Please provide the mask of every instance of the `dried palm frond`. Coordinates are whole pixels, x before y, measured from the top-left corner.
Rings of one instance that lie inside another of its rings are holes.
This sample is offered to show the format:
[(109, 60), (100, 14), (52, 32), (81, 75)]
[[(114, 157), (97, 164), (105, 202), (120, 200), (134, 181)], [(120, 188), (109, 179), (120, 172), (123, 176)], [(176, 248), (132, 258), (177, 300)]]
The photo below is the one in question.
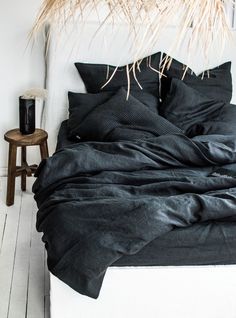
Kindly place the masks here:
[[(188, 37), (188, 50), (189, 58), (197, 49), (202, 51), (207, 59), (209, 49), (216, 40), (222, 44), (222, 50), (227, 40), (230, 40), (230, 27), (227, 18), (226, 9), (226, 5), (235, 5), (235, 0), (45, 0), (34, 27), (33, 34), (37, 32), (45, 23), (58, 24), (63, 28), (67, 22), (72, 20), (75, 23), (78, 19), (85, 21), (84, 14), (95, 10), (100, 17), (99, 12), (106, 12), (100, 19), (100, 29), (107, 23), (112, 23), (118, 20), (128, 25), (130, 29), (130, 35), (132, 39), (134, 55), (134, 66), (133, 68), (134, 76), (139, 64), (137, 56), (144, 56), (144, 52), (150, 50), (158, 41), (167, 26), (173, 22), (176, 27), (176, 36), (170, 45), (168, 54), (175, 50), (178, 50)], [(162, 63), (162, 67), (164, 68), (171, 64), (171, 60), (167, 56)], [(129, 79), (130, 70), (127, 69), (127, 74)], [(145, 25), (144, 32), (139, 31)]]

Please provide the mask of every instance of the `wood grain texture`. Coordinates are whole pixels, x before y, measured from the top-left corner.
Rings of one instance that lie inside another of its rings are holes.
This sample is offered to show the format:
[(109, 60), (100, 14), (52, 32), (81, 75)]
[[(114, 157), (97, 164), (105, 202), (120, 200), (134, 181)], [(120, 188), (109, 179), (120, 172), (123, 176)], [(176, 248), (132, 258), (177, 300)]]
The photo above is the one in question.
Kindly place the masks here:
[(7, 215), (5, 213), (1, 212), (0, 213), (0, 256), (1, 254), (1, 253), (3, 241), (5, 230), (7, 218)]
[[(26, 146), (22, 146), (21, 149), (21, 166), (25, 165), (27, 162)], [(26, 177), (27, 173), (26, 171), (22, 171), (21, 178), (21, 187), (22, 191), (26, 191)]]
[(4, 135), (4, 139), (8, 142), (14, 144), (18, 146), (26, 146), (39, 145), (46, 140), (47, 140), (48, 135), (47, 132), (41, 129), (36, 129), (34, 133), (33, 134), (25, 135), (22, 134), (19, 129), (14, 129), (9, 131)]
[[(27, 318), (44, 318), (45, 297), (44, 293), (45, 283), (45, 269), (44, 265), (45, 259), (45, 255), (43, 245), (41, 241), (41, 234), (35, 231), (35, 226), (35, 217), (32, 226), (31, 247), (30, 252), (30, 256), (29, 279), (28, 293), (27, 308)], [(33, 210), (36, 211), (36, 208)], [(37, 275), (34, 274), (37, 273)], [(34, 287), (37, 286), (37, 288)]]
[(41, 158), (42, 160), (48, 158), (49, 156), (47, 143), (45, 140), (41, 145), (40, 143), (40, 148)]
[(5, 293), (1, 293), (0, 302), (0, 317), (3, 318), (8, 317), (10, 298), (12, 287), (12, 283), (15, 261), (16, 251), (16, 247), (18, 234), (18, 230), (20, 214), (20, 209), (22, 201), (22, 197), (21, 192), (17, 191), (17, 194), (15, 200), (15, 205), (7, 209), (7, 221), (5, 226), (5, 230), (2, 244), (0, 260), (0, 283), (1, 289), (3, 289)]
[(9, 143), (9, 148), (8, 167), (8, 174), (7, 193), (7, 197), (6, 201), (8, 206), (10, 206), (14, 204), (15, 186), (16, 168), (16, 163), (17, 149), (16, 145), (10, 144)]
[(20, 209), (20, 215), (18, 229), (18, 233), (15, 252), (14, 269), (13, 273), (11, 291), (9, 305), (9, 309), (8, 318), (14, 318), (17, 311), (17, 318), (25, 318), (26, 314), (26, 308), (28, 284), (28, 269), (30, 265), (29, 261), (30, 255), (31, 235), (32, 213), (32, 201), (31, 196), (26, 195), (22, 193), (22, 203)]
[[(41, 241), (41, 234), (36, 231), (35, 226), (37, 209), (31, 191), (21, 192), (21, 184), (20, 179), (17, 180), (16, 185), (15, 205), (11, 207), (6, 207), (4, 200), (6, 193), (7, 178), (0, 178), (0, 272), (0, 284), (1, 288), (0, 297), (0, 318), (50, 318), (49, 307), (49, 276), (46, 264), (46, 255), (44, 247)], [(29, 178), (29, 185), (31, 189), (34, 180)]]
[[(23, 135), (19, 129), (14, 129), (7, 132), (4, 136), (5, 139), (9, 144), (8, 173), (7, 193), (7, 197), (6, 202), (8, 207), (14, 204), (15, 186), (15, 180), (17, 176), (21, 176), (21, 187), (22, 191), (26, 191), (26, 177), (31, 175), (37, 170), (37, 165), (28, 165), (27, 160), (27, 146), (33, 146), (38, 145), (40, 149), (41, 157), (42, 160), (47, 158), (49, 156), (48, 151), (47, 140), (48, 136), (47, 132), (41, 129), (36, 129), (34, 133), (29, 135)], [(17, 155), (17, 151), (18, 147), (21, 147), (21, 166), (16, 166)]]

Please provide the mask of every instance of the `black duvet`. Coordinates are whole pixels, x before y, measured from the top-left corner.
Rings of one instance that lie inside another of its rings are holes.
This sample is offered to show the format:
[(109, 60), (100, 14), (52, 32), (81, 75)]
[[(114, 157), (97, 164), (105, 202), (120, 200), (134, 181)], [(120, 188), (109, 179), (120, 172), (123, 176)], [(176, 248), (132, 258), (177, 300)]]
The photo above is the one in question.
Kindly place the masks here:
[[(211, 172), (223, 166), (228, 172), (228, 165), (236, 162), (236, 138), (232, 135), (201, 135), (189, 138), (178, 128), (156, 113), (157, 121), (150, 117), (150, 113), (145, 111), (139, 114), (132, 114), (134, 99), (130, 108), (128, 102), (120, 98), (120, 103), (125, 103), (126, 111), (123, 107), (123, 115), (116, 116), (116, 106), (115, 102), (105, 105), (107, 113), (111, 112), (111, 116), (107, 116), (98, 129), (94, 124), (94, 118), (99, 115), (99, 109), (91, 110), (90, 116), (84, 117), (80, 129), (90, 129), (92, 135), (98, 137), (98, 141), (73, 144), (59, 150), (50, 158), (42, 162), (37, 172), (38, 177), (33, 188), (38, 206), (37, 229), (44, 232), (43, 238), (48, 254), (48, 265), (51, 272), (79, 292), (94, 298), (98, 297), (106, 269), (125, 255), (132, 255), (137, 253), (151, 242), (174, 230), (187, 228), (201, 223), (214, 222), (231, 225), (236, 221), (236, 178), (229, 174), (219, 174)], [(103, 115), (104, 104), (100, 108)], [(165, 130), (168, 125), (170, 133)], [(78, 129), (78, 133), (83, 131)]]

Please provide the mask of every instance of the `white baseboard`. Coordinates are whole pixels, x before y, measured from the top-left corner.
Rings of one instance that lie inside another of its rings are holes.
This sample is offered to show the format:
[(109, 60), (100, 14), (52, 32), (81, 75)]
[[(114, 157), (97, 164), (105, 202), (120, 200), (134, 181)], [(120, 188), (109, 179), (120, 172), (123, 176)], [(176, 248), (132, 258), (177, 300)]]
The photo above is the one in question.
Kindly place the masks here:
[(7, 175), (7, 168), (5, 167), (0, 167), (0, 177), (6, 177)]

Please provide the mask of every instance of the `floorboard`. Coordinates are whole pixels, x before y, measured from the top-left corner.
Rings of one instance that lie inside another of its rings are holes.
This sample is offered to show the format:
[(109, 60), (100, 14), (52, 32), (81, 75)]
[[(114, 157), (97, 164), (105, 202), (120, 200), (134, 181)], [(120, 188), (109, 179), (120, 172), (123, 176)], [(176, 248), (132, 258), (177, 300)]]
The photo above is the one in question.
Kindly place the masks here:
[(10, 303), (9, 310), (8, 318), (14, 318), (16, 311), (18, 318), (25, 318), (27, 306), (26, 307), (27, 299), (28, 281), (30, 261), (31, 230), (32, 222), (32, 206), (32, 196), (24, 193), (22, 199), (22, 203), (20, 211), (20, 215), (18, 235), (16, 245), (16, 250), (14, 267), (13, 278), (12, 282)]
[[(41, 234), (36, 232), (35, 227), (35, 222), (33, 222), (32, 227), (32, 237), (30, 253), (29, 283), (28, 300), (27, 305), (27, 318), (44, 318), (44, 291), (45, 281), (44, 283), (45, 278), (44, 257), (44, 250), (42, 247), (41, 238)], [(35, 285), (38, 285), (36, 290)], [(37, 273), (37, 275), (34, 274)]]
[[(7, 209), (4, 203), (4, 199), (5, 193), (3, 183), (4, 182), (3, 178), (0, 177), (0, 254), (1, 256), (1, 252), (5, 230), (7, 218), (6, 209)], [(4, 184), (5, 186), (5, 183)]]
[(5, 230), (7, 218), (7, 214), (0, 211), (0, 256), (1, 254), (1, 253), (3, 241)]
[(49, 316), (50, 310), (50, 279), (49, 272), (47, 266), (47, 254), (45, 249), (44, 252), (44, 298), (44, 314), (45, 318), (50, 318), (50, 314)]
[(27, 178), (27, 191), (23, 193), (20, 190), (20, 180), (17, 179), (15, 200), (15, 204), (11, 207), (6, 207), (5, 203), (6, 191), (6, 178), (1, 177), (0, 180), (0, 284), (1, 288), (0, 293), (0, 318), (49, 318), (49, 302), (49, 292), (50, 288), (49, 283), (49, 276), (46, 264), (46, 253), (41, 238), (41, 234), (36, 231), (35, 227), (37, 210), (31, 190), (32, 185), (34, 178)]
[(4, 290), (0, 298), (0, 318), (8, 317), (9, 309), (9, 303), (11, 292), (12, 282), (14, 269), (16, 252), (16, 246), (19, 227), (20, 208), (22, 200), (22, 195), (18, 192), (15, 198), (15, 205), (7, 209), (7, 220), (3, 239), (2, 243), (0, 265), (0, 285)]

